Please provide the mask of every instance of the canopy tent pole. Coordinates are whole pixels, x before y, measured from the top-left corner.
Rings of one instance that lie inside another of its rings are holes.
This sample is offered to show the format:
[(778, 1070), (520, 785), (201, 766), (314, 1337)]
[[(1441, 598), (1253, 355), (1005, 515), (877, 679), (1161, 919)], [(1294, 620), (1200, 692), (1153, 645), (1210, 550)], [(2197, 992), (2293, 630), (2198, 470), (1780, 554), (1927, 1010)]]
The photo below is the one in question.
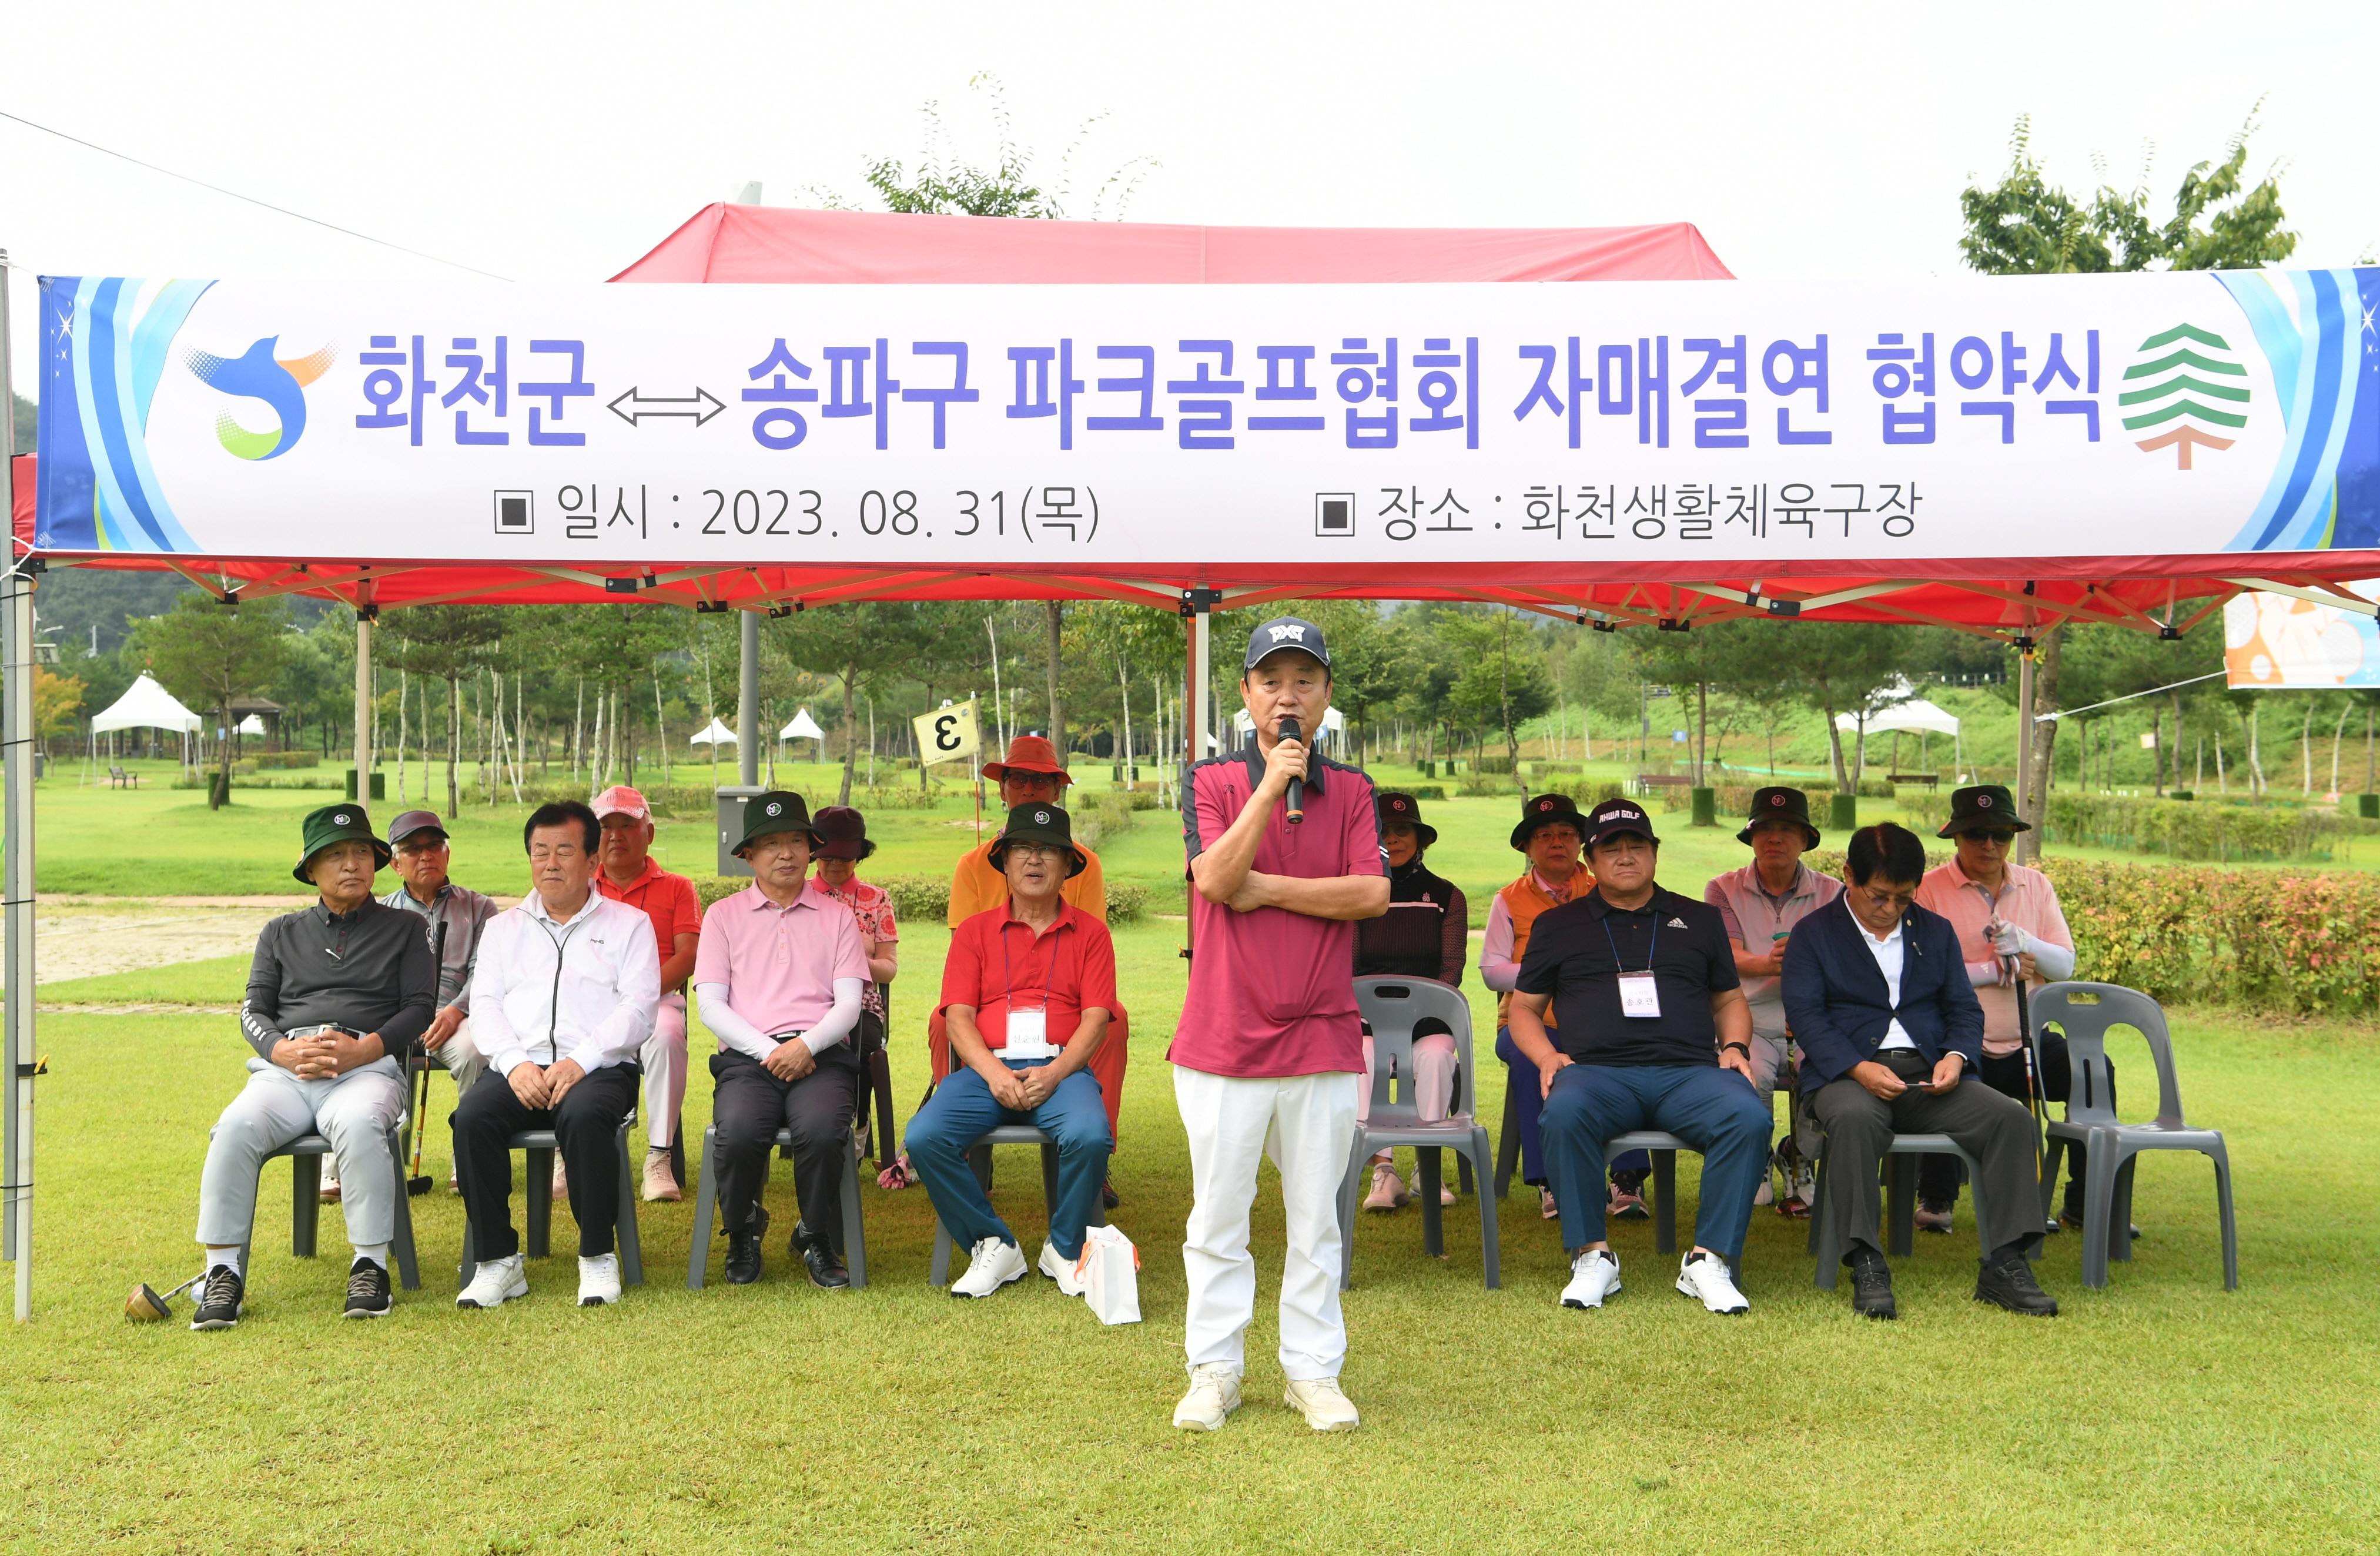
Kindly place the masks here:
[[(2019, 819), (2029, 817), (2033, 807), (2030, 794), (2035, 729), (2034, 721), (2034, 693), (2035, 650), (2029, 612), (2025, 635), (2021, 640), (2020, 686), (2018, 699), (2018, 768), (2015, 793)], [(2016, 855), (2020, 863), (2030, 864), (2037, 855), (2034, 832), (2020, 832), (2017, 835)]]
[(356, 613), (356, 676), (354, 697), (354, 755), (357, 803), (369, 813), (371, 798), (370, 778), (376, 753), (372, 749), (371, 660), (373, 621), (377, 612), (368, 603), (359, 606)]
[[(24, 1323), (31, 1318), (33, 1141), (33, 1076), (37, 1069), (34, 911), (33, 580), (12, 543), (0, 614), (0, 756), (5, 756), (5, 857), (0, 861), (0, 916), (5, 921), (5, 1041), (0, 1041), (1, 1107), (5, 1107), (5, 1216), (0, 1216), (0, 1251), (15, 1263), (15, 1318)], [(10, 376), (8, 258), (0, 250), (0, 400), (11, 408), (0, 432), (0, 492), (15, 513), (13, 384)]]
[(740, 614), (737, 742), (739, 749), (739, 785), (748, 790), (758, 788), (760, 731), (759, 702), (759, 614), (748, 608)]

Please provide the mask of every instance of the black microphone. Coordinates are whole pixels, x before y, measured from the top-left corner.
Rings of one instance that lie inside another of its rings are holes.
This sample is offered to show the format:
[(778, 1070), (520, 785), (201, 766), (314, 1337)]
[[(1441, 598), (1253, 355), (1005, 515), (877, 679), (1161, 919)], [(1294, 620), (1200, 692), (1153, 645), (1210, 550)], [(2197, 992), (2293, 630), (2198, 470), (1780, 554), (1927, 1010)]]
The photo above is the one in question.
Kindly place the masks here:
[[(1302, 778), (1293, 776), (1289, 780), (1286, 797), (1286, 821), (1293, 825), (1302, 823), (1304, 790)], [(1302, 739), (1301, 724), (1294, 716), (1281, 718), (1278, 727), (1278, 739), (1297, 742)]]

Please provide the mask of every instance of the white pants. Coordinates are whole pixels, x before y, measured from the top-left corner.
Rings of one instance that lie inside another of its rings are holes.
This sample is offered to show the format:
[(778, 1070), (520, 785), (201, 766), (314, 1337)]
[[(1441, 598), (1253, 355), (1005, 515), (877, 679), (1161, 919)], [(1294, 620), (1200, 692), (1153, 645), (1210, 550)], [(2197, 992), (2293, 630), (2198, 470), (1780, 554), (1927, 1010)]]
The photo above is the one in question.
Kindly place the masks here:
[[(1447, 1118), (1454, 1088), (1457, 1050), (1451, 1034), (1433, 1033), (1415, 1039), (1413, 1050), (1413, 1075), (1405, 1079), (1422, 1122), (1436, 1123)], [(1367, 1032), (1362, 1040), (1366, 1071), (1359, 1089), (1355, 1118), (1359, 1124), (1367, 1120), (1374, 1086), (1376, 1062), (1373, 1039)]]
[(454, 1079), (458, 1096), (468, 1089), (487, 1069), (486, 1061), (473, 1040), (470, 1022), (467, 1016), (446, 1041), (429, 1052), (431, 1061), (446, 1068)]
[(653, 1031), (641, 1046), (644, 1116), (648, 1125), (649, 1145), (652, 1149), (664, 1150), (670, 1148), (679, 1125), (687, 1081), (687, 1006), (683, 992), (663, 993), (656, 1009)]
[(218, 1117), (202, 1170), (197, 1240), (205, 1246), (238, 1246), (250, 1241), (261, 1165), (267, 1154), (308, 1134), (319, 1133), (330, 1142), (342, 1190), (342, 1207), (350, 1241), (359, 1246), (389, 1243), (395, 1234), (395, 1197), (402, 1190), (387, 1137), (405, 1111), (407, 1088), (395, 1059), (386, 1057), (333, 1079), (304, 1079), (259, 1057), (249, 1059), (248, 1084)]
[(1188, 1289), (1185, 1343), (1187, 1364), (1245, 1368), (1245, 1333), (1253, 1315), (1257, 1279), (1248, 1239), (1260, 1157), (1269, 1156), (1281, 1173), (1287, 1245), (1280, 1302), (1280, 1364), (1291, 1381), (1337, 1377), (1345, 1355), (1345, 1331), (1338, 1295), (1343, 1260), (1336, 1204), (1354, 1135), (1358, 1078), (1344, 1072), (1281, 1078), (1241, 1078), (1174, 1066), (1175, 1089), (1192, 1158), (1194, 1202), (1185, 1229), (1184, 1253)]

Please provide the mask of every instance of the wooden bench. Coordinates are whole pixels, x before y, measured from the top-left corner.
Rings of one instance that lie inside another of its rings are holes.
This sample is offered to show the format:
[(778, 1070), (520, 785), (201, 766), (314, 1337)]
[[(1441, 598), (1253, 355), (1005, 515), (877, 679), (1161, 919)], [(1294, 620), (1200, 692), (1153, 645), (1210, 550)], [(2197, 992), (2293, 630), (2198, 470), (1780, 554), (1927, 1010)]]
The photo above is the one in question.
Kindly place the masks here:
[(1694, 780), (1689, 775), (1639, 773), (1634, 780), (1639, 794), (1649, 795), (1655, 788), (1692, 787)]
[(121, 765), (111, 764), (109, 769), (110, 787), (130, 787), (137, 788), (140, 775), (136, 772), (129, 772)]
[(1912, 773), (1888, 772), (1887, 781), (1896, 785), (1921, 785), (1930, 791), (1938, 788), (1939, 774), (1936, 772)]

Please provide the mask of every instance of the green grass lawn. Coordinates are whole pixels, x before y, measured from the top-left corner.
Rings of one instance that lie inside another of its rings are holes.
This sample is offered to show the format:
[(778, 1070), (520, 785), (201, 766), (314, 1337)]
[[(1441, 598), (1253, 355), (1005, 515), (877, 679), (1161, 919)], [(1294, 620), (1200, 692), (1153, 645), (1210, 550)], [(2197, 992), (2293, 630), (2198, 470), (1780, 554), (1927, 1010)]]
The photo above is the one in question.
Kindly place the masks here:
[[(125, 1323), (119, 1303), (136, 1280), (164, 1287), (196, 1268), (189, 1231), (207, 1126), (239, 1085), (243, 1046), (228, 1015), (44, 1015), (37, 1322), (6, 1336), (0, 1464), (14, 1485), (13, 1550), (504, 1551), (812, 1549), (1276, 1550), (1823, 1549), (2296, 1551), (2368, 1549), (2380, 1511), (2380, 1372), (2371, 1343), (2380, 1047), (2367, 1029), (2262, 1027), (2191, 1015), (2176, 1027), (2192, 1115), (2227, 1129), (2238, 1166), (2243, 1287), (2223, 1293), (2208, 1170), (2198, 1160), (2154, 1159), (2142, 1169), (2137, 1212), (2148, 1236), (2106, 1293), (2080, 1290), (2076, 1237), (2053, 1239), (2041, 1270), (2065, 1315), (2028, 1321), (1973, 1304), (1972, 1222), (1900, 1264), (1900, 1323), (1870, 1325), (1811, 1285), (1801, 1225), (1759, 1212), (1747, 1258), (1748, 1318), (1720, 1321), (1676, 1296), (1645, 1223), (1617, 1229), (1628, 1289), (1599, 1314), (1559, 1309), (1560, 1238), (1522, 1194), (1503, 1205), (1504, 1289), (1482, 1289), (1475, 1207), (1449, 1211), (1447, 1259), (1425, 1257), (1415, 1210), (1358, 1225), (1346, 1384), (1366, 1416), (1355, 1436), (1318, 1439), (1279, 1405), (1273, 1311), (1282, 1233), (1269, 1173), (1256, 1216), (1261, 1281), (1245, 1409), (1217, 1437), (1177, 1433), (1187, 1160), (1160, 1056), (1183, 984), (1174, 925), (1147, 924), (1119, 937), (1125, 1001), (1138, 1015), (1115, 1220), (1143, 1248), (1143, 1324), (1104, 1331), (1038, 1280), (965, 1305), (925, 1286), (932, 1222), (924, 1193), (864, 1190), (872, 1282), (865, 1293), (816, 1293), (775, 1246), (759, 1286), (683, 1288), (692, 1204), (640, 1210), (649, 1282), (613, 1311), (576, 1309), (566, 1213), (528, 1301), (488, 1315), (451, 1307), (461, 1209), (444, 1192), (414, 1202), (425, 1281), (377, 1326), (338, 1320), (345, 1251), (334, 1210), (315, 1261), (287, 1256), (285, 1164), (266, 1171), (247, 1321), (225, 1334)], [(894, 1004), (898, 1103), (905, 1118), (923, 1086), (922, 1019), (946, 937), (913, 925)], [(1022, 1152), (1004, 1155), (997, 1198), (1032, 1248), (1041, 1233), (1037, 1174)], [(178, 969), (180, 987), (209, 999), (237, 988), (233, 957)], [(74, 991), (127, 999), (178, 985), (122, 974)], [(430, 1163), (443, 1184), (448, 1090), (438, 1079)], [(710, 1086), (697, 1070), (687, 1132), (707, 1121)], [(1482, 1104), (1496, 1118), (1502, 1069), (1487, 1065)], [(792, 1222), (788, 1178), (772, 1185), (780, 1229)]]

